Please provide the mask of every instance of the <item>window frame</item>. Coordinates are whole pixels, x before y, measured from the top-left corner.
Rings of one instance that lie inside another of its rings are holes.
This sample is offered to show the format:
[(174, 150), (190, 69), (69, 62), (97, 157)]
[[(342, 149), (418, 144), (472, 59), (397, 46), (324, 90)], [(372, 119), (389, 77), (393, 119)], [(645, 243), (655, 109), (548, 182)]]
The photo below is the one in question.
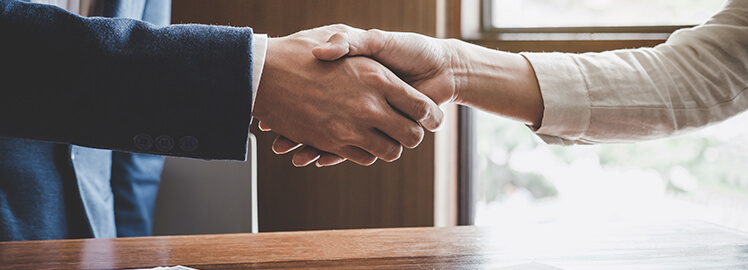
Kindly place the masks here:
[[(692, 27), (696, 25), (654, 26), (582, 27), (526, 28), (494, 28), (491, 20), (492, 0), (486, 0), (462, 0), (462, 36), (464, 41), (487, 47), (509, 52), (547, 52), (551, 51), (573, 53), (596, 52), (628, 48), (653, 47), (666, 41), (669, 36), (678, 29)], [(473, 109), (460, 105), (458, 113), (458, 150), (459, 157), (458, 161), (457, 220), (458, 225), (473, 225), (475, 220), (475, 190), (474, 179), (477, 175), (472, 164), (476, 159), (475, 142), (475, 118)], [(470, 21), (478, 11), (480, 22)], [(479, 1), (478, 9), (470, 8), (475, 2)]]
[(587, 33), (602, 34), (625, 34), (610, 39), (632, 39), (631, 35), (639, 37), (634, 39), (663, 39), (662, 35), (645, 35), (648, 34), (664, 34), (665, 39), (672, 33), (678, 29), (692, 27), (696, 25), (665, 25), (643, 26), (597, 26), (575, 27), (501, 27), (503, 28), (494, 27), (492, 22), (493, 16), (493, 0), (481, 0), (480, 6), (481, 8), (480, 13), (480, 29), (482, 36), (495, 37), (500, 37), (504, 34), (548, 34), (549, 37), (553, 34), (583, 34)]

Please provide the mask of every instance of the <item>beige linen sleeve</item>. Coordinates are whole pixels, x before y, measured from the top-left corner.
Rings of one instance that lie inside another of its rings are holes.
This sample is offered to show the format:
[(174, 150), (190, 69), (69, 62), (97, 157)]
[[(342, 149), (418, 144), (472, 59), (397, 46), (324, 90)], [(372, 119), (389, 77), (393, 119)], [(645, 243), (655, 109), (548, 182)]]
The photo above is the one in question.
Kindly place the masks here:
[(654, 48), (646, 48), (582, 54), (544, 53), (523, 53), (535, 70), (544, 102), (545, 110), (541, 126), (536, 132), (546, 143), (559, 144), (578, 144), (628, 142), (671, 136), (722, 121), (748, 109), (748, 20), (748, 0), (728, 1), (723, 9), (703, 25), (678, 31), (671, 36), (667, 42)]

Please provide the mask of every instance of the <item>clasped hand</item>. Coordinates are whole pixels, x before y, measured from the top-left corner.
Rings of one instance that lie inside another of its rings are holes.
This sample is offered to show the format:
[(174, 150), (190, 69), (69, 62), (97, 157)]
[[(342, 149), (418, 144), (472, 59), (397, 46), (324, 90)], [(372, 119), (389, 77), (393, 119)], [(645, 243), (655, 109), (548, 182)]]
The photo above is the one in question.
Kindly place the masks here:
[[(340, 57), (359, 55), (376, 56), (376, 49), (385, 45), (386, 40), (375, 39), (382, 32), (361, 30), (341, 25), (335, 25), (300, 32), (286, 37), (269, 39), (265, 65), (252, 115), (258, 119), (262, 130), (272, 130), (281, 135), (274, 143), (273, 150), (277, 153), (286, 153), (302, 146), (294, 155), (293, 162), (295, 166), (305, 166), (316, 160), (318, 166), (327, 166), (339, 163), (347, 159), (362, 165), (371, 165), (377, 158), (387, 161), (393, 161), (399, 158), (403, 150), (402, 146), (414, 149), (424, 137), (424, 128), (433, 131), (441, 125), (443, 114), (437, 104), (453, 99), (454, 81), (450, 75), (442, 72), (444, 66), (436, 59), (426, 59), (420, 62), (402, 62), (387, 56), (376, 58), (379, 62), (367, 57)], [(423, 50), (438, 50), (442, 47), (430, 47), (428, 43), (421, 43)], [(435, 57), (443, 54), (435, 52), (423, 57)]]

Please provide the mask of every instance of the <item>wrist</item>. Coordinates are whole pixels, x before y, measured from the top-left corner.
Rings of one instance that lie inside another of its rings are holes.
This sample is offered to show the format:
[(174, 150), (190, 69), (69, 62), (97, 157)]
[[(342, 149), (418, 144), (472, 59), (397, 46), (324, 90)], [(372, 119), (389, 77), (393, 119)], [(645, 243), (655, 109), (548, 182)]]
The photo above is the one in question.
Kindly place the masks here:
[(277, 44), (280, 38), (272, 38), (268, 37), (267, 40), (266, 47), (263, 70), (261, 74), (252, 112), (253, 117), (260, 119), (266, 116), (270, 113), (270, 108), (268, 108), (268, 100), (272, 94), (275, 83), (277, 82), (275, 76), (278, 57), (277, 55), (279, 46)]
[(465, 43), (460, 44), (452, 43), (456, 52), (452, 60), (455, 82), (455, 103), (480, 109), (497, 114), (535, 126), (539, 125), (542, 119), (543, 103), (538, 84), (532, 66), (524, 57), (518, 54), (489, 49), (476, 45)]
[(467, 86), (469, 81), (468, 66), (468, 59), (466, 47), (466, 43), (456, 39), (445, 39), (441, 41), (445, 50), (448, 67), (449, 72), (453, 81), (453, 91), (449, 101), (458, 104), (463, 104), (464, 100), (463, 92), (468, 91)]
[(450, 39), (448, 42), (448, 50), (451, 57), (450, 62), (455, 86), (453, 98), (453, 102), (462, 105), (468, 105), (474, 107), (483, 107), (486, 102), (481, 100), (487, 97), (487, 91), (491, 86), (497, 82), (498, 76), (502, 74), (501, 71), (500, 61), (497, 57), (497, 51), (487, 49), (483, 47), (458, 40)]

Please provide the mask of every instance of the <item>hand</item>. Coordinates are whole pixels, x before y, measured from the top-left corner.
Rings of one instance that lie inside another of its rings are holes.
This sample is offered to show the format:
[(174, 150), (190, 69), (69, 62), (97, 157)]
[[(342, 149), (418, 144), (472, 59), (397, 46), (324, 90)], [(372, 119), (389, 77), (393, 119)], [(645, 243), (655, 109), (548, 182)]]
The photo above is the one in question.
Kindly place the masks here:
[(454, 101), (457, 97), (457, 82), (453, 66), (459, 62), (454, 61), (457, 55), (449, 40), (431, 38), (423, 35), (412, 33), (387, 32), (374, 29), (366, 31), (346, 31), (335, 33), (326, 43), (314, 48), (312, 52), (319, 60), (333, 61), (345, 56), (365, 56), (373, 58), (394, 72), (405, 81), (428, 96), (438, 104)]
[[(365, 31), (357, 30), (336, 32), (326, 43), (314, 48), (312, 52), (319, 60), (333, 61), (345, 56), (354, 56), (361, 55), (371, 57), (388, 67), (404, 80), (439, 104), (445, 103), (456, 99), (457, 82), (453, 67), (454, 50), (448, 40), (436, 39), (413, 33), (397, 33), (374, 30)], [(294, 157), (294, 164), (308, 164), (317, 160), (316, 166), (328, 166), (338, 164), (346, 159), (329, 153), (325, 153), (305, 145)], [(280, 135), (273, 143), (273, 150), (277, 153), (286, 153), (302, 145)]]
[[(363, 165), (370, 165), (378, 158), (388, 161), (393, 161), (400, 157), (403, 145), (412, 148), (419, 144), (424, 134), (420, 124), (431, 130), (438, 128), (443, 118), (442, 112), (434, 102), (404, 82), (382, 65), (371, 59), (362, 57), (352, 57), (333, 62), (318, 61), (311, 53), (312, 48), (322, 43), (336, 32), (356, 30), (349, 27), (337, 25), (304, 31), (287, 37), (269, 39), (265, 65), (252, 116), (261, 121), (263, 129), (271, 129), (292, 141), (311, 146), (315, 152), (319, 150), (342, 157)], [(297, 163), (296, 156), (293, 163), (298, 166), (308, 164)], [(296, 154), (305, 153), (304, 148)]]
[[(321, 151), (313, 147), (296, 143), (281, 135), (279, 135), (274, 141), (272, 146), (273, 150), (276, 154), (285, 154), (300, 147), (302, 148), (293, 155), (292, 163), (296, 166), (301, 167), (306, 166), (316, 161), (316, 166), (320, 167), (336, 165), (345, 161), (346, 159), (335, 154)], [(258, 120), (258, 126), (261, 131), (271, 131), (271, 129), (262, 122)]]

